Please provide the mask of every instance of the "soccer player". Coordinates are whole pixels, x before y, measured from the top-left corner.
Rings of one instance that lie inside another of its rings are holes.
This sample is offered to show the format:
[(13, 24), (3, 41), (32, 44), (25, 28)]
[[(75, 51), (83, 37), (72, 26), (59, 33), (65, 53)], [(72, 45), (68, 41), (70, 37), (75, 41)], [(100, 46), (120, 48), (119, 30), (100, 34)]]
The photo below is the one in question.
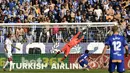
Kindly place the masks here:
[(127, 43), (124, 37), (120, 35), (119, 36), (118, 26), (113, 26), (112, 30), (113, 32), (113, 34), (107, 38), (106, 42), (105, 40), (105, 45), (104, 49), (102, 53), (101, 59), (103, 60), (103, 56), (108, 48), (110, 47), (110, 56), (109, 65), (109, 69), (108, 69), (110, 73), (114, 73), (115, 69), (116, 65), (117, 66), (117, 70), (119, 73), (123, 73), (125, 71), (124, 64), (124, 46), (126, 50), (126, 56), (128, 56), (128, 48)]
[(87, 32), (81, 32), (83, 33), (79, 32), (74, 36), (73, 36), (71, 40), (59, 51), (57, 53), (55, 56), (56, 56), (62, 52), (64, 52), (65, 55), (64, 56), (61, 60), (62, 61), (67, 57), (72, 47), (76, 46), (78, 44), (84, 39), (84, 34)]
[(3, 70), (6, 71), (5, 69), (8, 64), (10, 64), (9, 72), (10, 71), (12, 71), (12, 63), (13, 65), (12, 56), (12, 47), (17, 48), (15, 49), (21, 50), (19, 48), (15, 47), (12, 43), (11, 39), (12, 35), (10, 34), (8, 34), (6, 39), (5, 42), (4, 48), (6, 56), (7, 56), (7, 60), (4, 66), (3, 65)]
[(85, 50), (85, 53), (81, 55), (78, 59), (78, 63), (79, 63), (82, 68), (83, 66), (84, 71), (86, 69), (89, 71), (90, 66), (88, 64), (88, 60), (86, 59), (91, 59), (91, 57), (89, 57), (89, 50)]

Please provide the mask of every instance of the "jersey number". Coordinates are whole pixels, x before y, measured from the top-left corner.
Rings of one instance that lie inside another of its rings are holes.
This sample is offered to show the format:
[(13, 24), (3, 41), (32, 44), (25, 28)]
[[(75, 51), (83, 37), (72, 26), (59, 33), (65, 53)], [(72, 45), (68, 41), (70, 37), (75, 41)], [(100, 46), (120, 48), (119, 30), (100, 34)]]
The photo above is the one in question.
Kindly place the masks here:
[(120, 51), (121, 50), (120, 46), (121, 48), (121, 42), (119, 41), (114, 41), (112, 42), (114, 49), (114, 51)]

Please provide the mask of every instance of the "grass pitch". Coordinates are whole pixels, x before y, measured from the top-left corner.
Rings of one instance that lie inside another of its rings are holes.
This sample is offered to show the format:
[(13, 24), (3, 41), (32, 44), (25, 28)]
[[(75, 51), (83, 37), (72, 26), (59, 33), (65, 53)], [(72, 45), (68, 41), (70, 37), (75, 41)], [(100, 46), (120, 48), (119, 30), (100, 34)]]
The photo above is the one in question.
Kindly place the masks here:
[[(82, 70), (76, 70), (78, 69), (74, 70), (75, 69), (71, 70), (53, 70), (55, 69), (51, 70), (47, 69), (49, 70), (18, 70), (10, 71), (12, 72), (0, 70), (0, 73), (109, 73), (106, 68), (106, 70), (104, 69), (93, 69), (89, 71), (85, 70), (86, 71)], [(128, 70), (124, 73), (130, 73), (130, 70)], [(116, 71), (115, 73), (117, 73)]]

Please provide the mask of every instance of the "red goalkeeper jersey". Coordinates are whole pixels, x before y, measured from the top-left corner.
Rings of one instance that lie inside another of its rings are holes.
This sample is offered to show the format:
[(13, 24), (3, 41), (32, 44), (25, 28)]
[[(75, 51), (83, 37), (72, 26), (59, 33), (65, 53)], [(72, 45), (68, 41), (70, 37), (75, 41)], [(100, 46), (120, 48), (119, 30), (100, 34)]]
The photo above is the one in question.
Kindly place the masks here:
[(81, 33), (82, 32), (78, 32), (75, 36), (74, 35), (70, 42), (67, 43), (68, 46), (72, 48), (73, 47), (79, 43), (84, 39), (84, 36), (82, 36), (79, 40), (78, 37)]

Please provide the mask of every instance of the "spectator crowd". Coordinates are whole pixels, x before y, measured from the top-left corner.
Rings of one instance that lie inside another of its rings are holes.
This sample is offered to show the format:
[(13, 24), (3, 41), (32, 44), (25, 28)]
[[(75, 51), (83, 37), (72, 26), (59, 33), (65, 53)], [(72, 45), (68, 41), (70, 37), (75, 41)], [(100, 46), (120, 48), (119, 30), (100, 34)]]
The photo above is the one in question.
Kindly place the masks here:
[[(118, 22), (119, 25), (121, 29), (127, 38), (130, 36), (130, 30), (128, 25), (130, 24), (130, 0), (0, 0), (0, 23), (73, 23), (92, 22)], [(64, 28), (58, 28), (58, 26), (54, 26), (54, 28), (49, 28), (49, 26), (48, 26), (45, 28), (37, 28), (34, 26), (30, 27), (32, 28), (23, 27), (19, 27), (15, 28), (11, 27), (7, 28), (8, 27), (1, 27), (0, 30), (0, 37), (2, 42), (5, 37), (5, 35), (9, 34), (13, 34), (12, 35), (14, 42), (48, 42), (56, 42), (56, 40), (58, 41), (65, 42), (70, 38), (77, 33), (78, 29), (76, 28), (72, 28), (68, 29)], [(95, 40), (95, 38), (91, 38), (91, 39)], [(97, 34), (96, 38), (98, 36)], [(130, 39), (128, 39), (129, 40), (130, 42)]]

